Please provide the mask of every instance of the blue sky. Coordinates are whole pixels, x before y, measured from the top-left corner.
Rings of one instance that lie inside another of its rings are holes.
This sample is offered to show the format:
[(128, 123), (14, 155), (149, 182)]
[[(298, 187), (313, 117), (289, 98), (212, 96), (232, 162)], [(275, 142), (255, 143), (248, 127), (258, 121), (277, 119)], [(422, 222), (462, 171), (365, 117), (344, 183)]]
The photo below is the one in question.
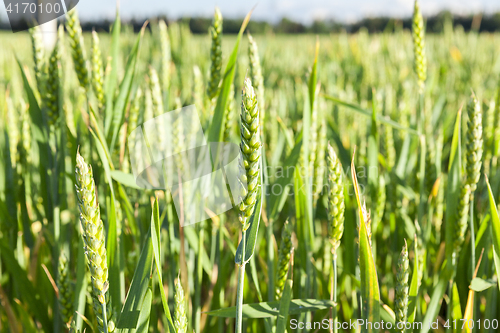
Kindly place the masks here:
[[(243, 17), (253, 6), (257, 5), (253, 15), (253, 19), (276, 21), (285, 16), (307, 24), (315, 19), (332, 18), (346, 22), (351, 22), (366, 16), (385, 15), (399, 17), (412, 15), (413, 0), (260, 0), (161, 0), (120, 0), (121, 13), (124, 18), (144, 18), (160, 14), (164, 14), (171, 18), (176, 18), (182, 16), (212, 16), (214, 6), (219, 6), (224, 17)], [(500, 11), (500, 0), (420, 0), (421, 5), (424, 15), (434, 14), (443, 9), (449, 9), (456, 13), (462, 14), (481, 11), (485, 12)], [(116, 6), (116, 0), (80, 0), (78, 7), (82, 19), (113, 18)], [(5, 9), (1, 4), (0, 17), (6, 17)]]

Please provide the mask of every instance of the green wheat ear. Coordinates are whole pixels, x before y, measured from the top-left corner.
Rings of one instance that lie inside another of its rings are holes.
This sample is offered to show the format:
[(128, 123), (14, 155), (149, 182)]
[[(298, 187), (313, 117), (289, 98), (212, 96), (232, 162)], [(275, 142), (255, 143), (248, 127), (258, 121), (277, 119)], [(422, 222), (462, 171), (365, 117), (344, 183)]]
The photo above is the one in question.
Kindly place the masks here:
[(257, 44), (252, 36), (248, 34), (249, 43), (249, 47), (250, 73), (251, 79), (254, 86), (256, 90), (258, 102), (260, 108), (261, 126), (264, 121), (264, 113), (263, 111), (265, 107), (264, 90), (264, 85), (261, 66), (260, 61), (259, 53)]
[(493, 153), (496, 157), (499, 154), (500, 150), (500, 96), (500, 81), (499, 79), (496, 94), (495, 104), (494, 115), (495, 113), (494, 120), (494, 127), (493, 142), (494, 140), (493, 147)]
[[(409, 287), (408, 283), (409, 277), (409, 261), (406, 240), (399, 258), (397, 270), (396, 280), (395, 301), (395, 306), (396, 324), (401, 323), (405, 323), (407, 319), (408, 302), (409, 294)], [(403, 329), (397, 331), (403, 333), (405, 330), (403, 324)]]
[(155, 117), (161, 116), (164, 112), (164, 108), (163, 104), (161, 88), (159, 79), (158, 75), (156, 71), (153, 67), (150, 67), (149, 70), (150, 88), (152, 95), (153, 108), (154, 116)]
[(161, 67), (162, 71), (161, 73), (162, 77), (163, 89), (168, 91), (170, 86), (171, 64), (171, 49), (170, 40), (166, 24), (164, 20), (160, 20), (158, 24), (159, 24), (160, 37), (161, 53), (162, 56), (161, 61)]
[(193, 68), (193, 102), (195, 106), (197, 111), (201, 118), (201, 122), (204, 126), (208, 119), (204, 105), (204, 93), (203, 76), (199, 67), (196, 64)]
[[(112, 317), (111, 305), (109, 300), (108, 287), (109, 283), (108, 278), (108, 274), (107, 257), (105, 244), (104, 227), (103, 223), (100, 217), (100, 212), (93, 175), (92, 168), (89, 164), (87, 164), (81, 155), (77, 152), (75, 173), (76, 179), (76, 190), (80, 212), (80, 220), (85, 251), (86, 256), (91, 278), (92, 294), (94, 310), (96, 315), (99, 332), (104, 333), (104, 321), (106, 318), (108, 332), (113, 332), (115, 327)], [(107, 310), (104, 316), (103, 308)]]
[(99, 43), (99, 38), (97, 33), (93, 29), (92, 34), (92, 44), (91, 48), (92, 60), (92, 85), (98, 101), (98, 106), (99, 110), (103, 110), (105, 103), (105, 98), (103, 86), (104, 77), (103, 70), (102, 54), (100, 48)]
[(80, 84), (83, 88), (88, 89), (89, 81), (89, 77), (88, 68), (83, 38), (82, 31), (76, 7), (67, 13), (66, 20), (66, 28), (69, 36), (72, 55), (76, 73)]
[(63, 251), (61, 253), (58, 262), (58, 268), (57, 285), (59, 292), (59, 297), (58, 299), (60, 315), (63, 322), (67, 324), (70, 322), (73, 312), (73, 293), (70, 284), (70, 277), (69, 266), (67, 258)]
[(45, 74), (45, 55), (41, 30), (39, 26), (34, 27), (29, 29), (30, 34), (32, 42), (33, 56), (35, 76), (37, 82), (38, 90), (43, 97), (43, 93)]
[(290, 261), (290, 257), (293, 250), (291, 236), (292, 236), (288, 220), (284, 224), (281, 235), (281, 243), (279, 247), (278, 261), (275, 282), (275, 294), (276, 300), (281, 300), (282, 294), (287, 277)]
[(472, 192), (474, 192), (480, 177), (482, 162), (483, 149), (482, 126), (482, 121), (481, 106), (476, 96), (473, 93), (467, 108), (468, 120), (468, 126), (466, 136), (466, 184), (470, 186)]
[(209, 30), (211, 35), (212, 43), (210, 54), (211, 63), (210, 70), (209, 80), (207, 90), (208, 99), (212, 100), (216, 97), (221, 79), (222, 55), (222, 33), (223, 19), (220, 10), (216, 6), (212, 25)]
[(258, 189), (258, 183), (260, 176), (260, 162), (261, 150), (259, 114), (259, 108), (255, 91), (249, 78), (246, 77), (242, 93), (241, 112), (240, 118), (241, 120), (241, 139), (240, 148), (241, 152), (239, 161), (240, 181), (242, 185), (242, 189), (240, 194), (242, 200), (239, 207), (240, 210), (239, 219), (244, 231), (249, 227), (247, 220), (251, 215), (256, 202)]
[(344, 229), (344, 212), (345, 208), (343, 186), (343, 173), (341, 164), (332, 146), (328, 144), (327, 168), (328, 172), (328, 215), (329, 237), (332, 247), (332, 253), (335, 260), (337, 255), (337, 250), (340, 245), (340, 241), (342, 237)]
[(60, 89), (63, 87), (60, 87), (61, 77), (60, 69), (61, 63), (60, 63), (62, 51), (62, 42), (63, 44), (62, 35), (62, 25), (58, 32), (58, 38), (53, 50), (51, 54), (49, 59), (48, 76), (46, 88), (46, 94), (44, 98), (48, 115), (48, 121), (50, 125), (54, 125), (59, 117)]
[(224, 129), (223, 142), (227, 142), (230, 141), (231, 136), (231, 132), (233, 129), (233, 123), (235, 108), (234, 88), (234, 84), (231, 84), (231, 85), (226, 106), (225, 115)]
[(425, 52), (425, 28), (423, 19), (418, 2), (419, 1), (415, 0), (414, 11), (412, 23), (412, 30), (414, 50), (415, 64), (415, 71), (417, 75), (418, 79), (418, 83), (421, 94), (424, 88), (427, 75), (427, 62)]
[(188, 324), (186, 309), (186, 301), (184, 296), (184, 292), (179, 277), (175, 280), (175, 294), (174, 299), (175, 303), (174, 314), (174, 327), (177, 333), (186, 333)]
[(326, 164), (326, 160), (327, 138), (327, 130), (326, 121), (321, 121), (319, 125), (318, 134), (318, 144), (316, 157), (314, 163), (313, 186), (313, 206), (316, 207), (319, 198), (322, 192), (325, 178)]
[(388, 125), (384, 125), (383, 140), (384, 148), (386, 155), (386, 166), (388, 171), (390, 172), (394, 167), (396, 163), (396, 152), (394, 142), (393, 127)]
[(468, 225), (467, 221), (468, 217), (471, 194), (471, 186), (467, 184), (463, 183), (460, 192), (459, 200), (457, 209), (456, 214), (456, 220), (454, 240), (454, 249), (457, 256), (460, 251), (465, 237), (465, 235)]

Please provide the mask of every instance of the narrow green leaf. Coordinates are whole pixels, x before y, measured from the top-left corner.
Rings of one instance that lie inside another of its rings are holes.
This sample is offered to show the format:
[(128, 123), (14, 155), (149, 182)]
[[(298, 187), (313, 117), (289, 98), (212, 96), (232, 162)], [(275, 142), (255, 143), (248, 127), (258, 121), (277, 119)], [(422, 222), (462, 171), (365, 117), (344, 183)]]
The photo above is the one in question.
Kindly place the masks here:
[(161, 248), (160, 227), (161, 229), (160, 220), (159, 207), (157, 197), (155, 200), (153, 207), (153, 213), (151, 221), (151, 230), (152, 234), (151, 243), (153, 248), (155, 265), (158, 278), (160, 292), (164, 313), (167, 319), (168, 325), (167, 330), (172, 333), (176, 333), (175, 332), (171, 315), (163, 286), (162, 278), (161, 259)]
[(45, 189), (45, 197), (43, 201), (47, 219), (51, 220), (52, 216), (51, 199), (52, 197), (50, 189), (48, 176), (46, 171), (50, 169), (51, 157), (47, 121), (45, 114), (42, 113), (30, 84), (28, 80), (25, 72), (18, 58), (16, 58), (22, 77), (24, 89), (28, 97), (29, 107), (29, 111), (31, 122), (31, 130), (33, 137), (37, 142), (38, 146), (40, 178), (40, 188)]
[(27, 274), (21, 267), (18, 262), (11, 247), (7, 245), (7, 237), (0, 237), (0, 254), (2, 259), (2, 263), (5, 267), (7, 272), (9, 272), (11, 277), (15, 277), (13, 282), (17, 285), (17, 289), (20, 294), (24, 304), (30, 309), (30, 313), (33, 313), (36, 318), (42, 325), (43, 331), (48, 332), (52, 332), (52, 325), (47, 312), (48, 306), (39, 296), (31, 281), (28, 279)]
[(141, 307), (139, 315), (139, 317), (137, 325), (136, 333), (145, 333), (149, 332), (149, 325), (151, 309), (152, 301), (152, 289), (148, 288), (144, 297)]
[[(367, 230), (365, 215), (367, 214), (365, 210), (364, 204), (361, 200), (354, 162), (354, 154), (351, 164), (351, 171), (355, 193), (359, 209), (359, 216), (360, 220), (359, 229), (359, 262), (361, 277), (361, 292), (363, 311), (363, 318), (368, 322), (374, 323), (379, 321), (380, 313), (380, 296), (377, 273)], [(374, 332), (374, 329), (363, 325), (362, 332)]]
[[(263, 193), (260, 186), (259, 193), (257, 194), (258, 198), (253, 213), (249, 220), (249, 227), (247, 230), (245, 238), (246, 239), (245, 244), (245, 256), (244, 261), (247, 262), (253, 255), (257, 238), (257, 234), (260, 222), (261, 216), (262, 205), (263, 197)], [(241, 266), (242, 262), (242, 242), (240, 242), (238, 246), (237, 251), (235, 257), (235, 263)]]
[[(440, 303), (446, 290), (448, 286), (449, 282), (453, 275), (453, 270), (445, 269), (448, 265), (445, 261), (441, 270), (442, 274), (440, 275), (439, 280), (437, 284), (434, 288), (432, 292), (431, 300), (428, 305), (427, 311), (422, 322), (425, 323), (429, 323), (432, 321), (434, 321), (438, 314), (441, 305)], [(429, 332), (430, 325), (423, 325), (420, 332), (425, 333)]]
[(452, 309), (452, 318), (463, 318), (460, 301), (460, 298), (458, 290), (457, 285), (456, 283), (453, 284), (453, 288), (452, 305), (451, 303)]
[(118, 333), (125, 332), (133, 332), (138, 326), (143, 300), (148, 288), (152, 270), (153, 254), (153, 248), (151, 240), (150, 242), (151, 233), (149, 232), (147, 236), (147, 240), (142, 250), (141, 255), (132, 280), (125, 302), (122, 309), (116, 326)]
[(133, 81), (135, 73), (135, 69), (139, 50), (140, 50), (140, 43), (144, 34), (146, 23), (142, 28), (140, 33), (132, 49), (127, 62), (123, 79), (120, 85), (118, 96), (113, 108), (113, 113), (111, 121), (111, 125), (107, 134), (108, 142), (111, 142), (109, 147), (111, 152), (113, 151), (119, 132), (124, 120), (126, 106), (128, 102)]
[(461, 136), (460, 130), (461, 108), (457, 113), (450, 154), (450, 163), (445, 201), (446, 199), (446, 213), (445, 220), (446, 232), (445, 236), (446, 242), (446, 258), (450, 267), (454, 263), (451, 261), (454, 249), (453, 247), (455, 234), (454, 233), (456, 221), (455, 213), (457, 209), (462, 181), (461, 150), (460, 136)]
[[(454, 130), (452, 139), (452, 143), (450, 152), (449, 165), (449, 170), (447, 171), (451, 171), (452, 166), (456, 152), (460, 148), (460, 144), (461, 140), (460, 135), (461, 117), (462, 109), (460, 108), (457, 114), (457, 116), (455, 122)], [(459, 153), (458, 158), (460, 161), (460, 155)]]
[(111, 170), (111, 177), (116, 181), (128, 187), (142, 190), (143, 189), (138, 186), (137, 187), (136, 181), (133, 175), (132, 174), (117, 170), (113, 170), (112, 172)]
[(418, 270), (420, 269), (418, 265), (418, 259), (417, 261), (418, 255), (417, 236), (415, 233), (414, 240), (414, 263), (413, 267), (412, 278), (409, 291), (408, 317), (408, 322), (413, 323), (415, 319), (416, 310), (416, 306), (418, 294)]
[[(500, 219), (498, 211), (493, 192), (490, 185), (488, 177), (484, 177), (486, 178), (486, 182), (488, 189), (490, 207), (491, 219), (491, 225), (492, 237), (494, 254), (495, 270), (496, 268), (497, 277), (500, 277), (500, 259), (498, 255), (500, 254)], [(499, 286), (500, 289), (500, 283)]]
[(319, 38), (317, 37), (315, 48), (315, 55), (314, 62), (312, 68), (310, 77), (308, 83), (309, 103), (309, 107), (311, 111), (312, 110), (314, 105), (315, 99), (315, 92), (317, 88), (317, 66), (318, 62), (319, 46)]
[(121, 301), (120, 275), (119, 246), (117, 246), (118, 242), (115, 199), (114, 189), (111, 175), (110, 164), (100, 140), (92, 129), (90, 130), (96, 144), (97, 152), (101, 160), (105, 173), (106, 179), (110, 189), (110, 209), (108, 213), (107, 238), (106, 246), (107, 250), (107, 258), (109, 270), (110, 287), (109, 290), (114, 303), (112, 303), (117, 310)]

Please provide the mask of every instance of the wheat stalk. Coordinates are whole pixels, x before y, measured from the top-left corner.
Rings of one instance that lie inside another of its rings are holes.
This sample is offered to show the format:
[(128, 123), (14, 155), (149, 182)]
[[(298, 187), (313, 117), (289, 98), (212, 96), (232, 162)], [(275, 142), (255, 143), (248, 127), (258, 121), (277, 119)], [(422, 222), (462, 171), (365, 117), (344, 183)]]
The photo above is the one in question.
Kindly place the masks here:
[(242, 92), (241, 111), (240, 117), (241, 123), (241, 136), (239, 166), (239, 178), (241, 185), (239, 212), (239, 218), (242, 228), (242, 255), (240, 267), (238, 274), (238, 281), (235, 330), (238, 333), (242, 333), (242, 318), (243, 294), (245, 267), (246, 230), (249, 228), (248, 219), (253, 213), (257, 198), (260, 175), (260, 162), (261, 150), (259, 114), (259, 108), (255, 91), (249, 78), (246, 78)]

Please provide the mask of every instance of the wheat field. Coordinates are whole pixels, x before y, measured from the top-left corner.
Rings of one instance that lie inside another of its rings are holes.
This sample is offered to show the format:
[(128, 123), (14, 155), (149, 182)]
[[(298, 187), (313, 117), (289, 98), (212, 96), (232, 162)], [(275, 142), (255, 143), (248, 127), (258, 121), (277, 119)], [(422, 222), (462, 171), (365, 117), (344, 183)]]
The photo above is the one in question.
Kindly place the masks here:
[[(58, 24), (57, 43), (46, 49), (39, 28), (19, 33), (0, 32), (0, 332), (8, 332), (370, 332), (499, 332), (500, 220), (497, 203), (500, 195), (500, 35), (465, 30), (446, 21), (442, 34), (425, 35), (425, 23), (416, 2), (412, 30), (397, 28), (378, 34), (361, 32), (324, 35), (251, 35), (244, 20), (239, 35), (223, 35), (224, 17), (215, 8), (213, 23), (206, 35), (192, 35), (187, 25), (176, 22), (150, 21), (137, 33), (117, 16), (110, 32), (82, 32), (76, 9)], [(134, 175), (138, 157), (158, 145), (181, 156), (192, 134), (189, 124), (174, 121), (172, 140), (142, 147), (135, 145), (136, 129), (170, 111), (194, 105), (207, 141), (239, 145), (237, 181), (244, 185), (231, 209), (192, 225), (176, 205), (176, 190), (142, 187)]]

